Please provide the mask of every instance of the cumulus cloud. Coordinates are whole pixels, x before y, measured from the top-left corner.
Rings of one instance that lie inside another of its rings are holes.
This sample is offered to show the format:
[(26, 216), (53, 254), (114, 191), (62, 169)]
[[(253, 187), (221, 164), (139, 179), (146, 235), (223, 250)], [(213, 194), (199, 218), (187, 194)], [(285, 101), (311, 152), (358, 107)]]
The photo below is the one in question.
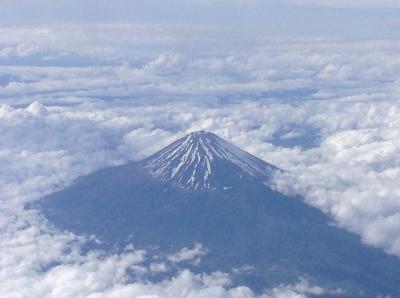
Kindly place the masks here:
[[(242, 45), (229, 50), (219, 47), (214, 39), (227, 40), (219, 35), (207, 37), (201, 42), (195, 42), (185, 35), (203, 36), (202, 29), (196, 34), (189, 30), (180, 29), (172, 50), (159, 46), (154, 50), (137, 53), (132, 49), (136, 44), (129, 32), (139, 30), (126, 25), (104, 25), (104, 34), (114, 39), (110, 40), (101, 36), (94, 36), (92, 41), (84, 37), (97, 27), (49, 29), (33, 42), (46, 48), (54, 55), (60, 55), (60, 62), (48, 61), (43, 66), (43, 61), (26, 62), (18, 66), (3, 66), (0, 71), (0, 101), (10, 104), (29, 104), (34, 100), (49, 103), (70, 104), (81, 102), (96, 101), (100, 99), (107, 101), (128, 101), (141, 104), (170, 101), (206, 101), (210, 102), (235, 101), (258, 98), (263, 100), (320, 99), (350, 98), (355, 99), (395, 99), (399, 92), (397, 75), (400, 68), (400, 62), (397, 47), (398, 43), (393, 41), (348, 42), (311, 40), (301, 40), (289, 42), (283, 39), (258, 39), (257, 46), (236, 42)], [(34, 37), (39, 29), (23, 29), (24, 35), (13, 37), (15, 29), (5, 33), (3, 42), (5, 47), (26, 42), (25, 35)], [(95, 48), (103, 43), (116, 45), (112, 48), (113, 53), (102, 53)], [(186, 50), (182, 43), (187, 39), (188, 44), (214, 44), (207, 47), (207, 53), (201, 45), (194, 49)], [(145, 35), (164, 34), (164, 29), (151, 28), (144, 26)], [(85, 62), (62, 60), (71, 52)], [(143, 46), (147, 42), (138, 38), (137, 44)], [(56, 30), (66, 31), (65, 36)], [(76, 48), (74, 43), (83, 44)], [(83, 37), (76, 40), (76, 34)], [(42, 54), (47, 55), (47, 49)]]
[[(24, 109), (2, 105), (0, 127), (3, 136), (0, 157), (2, 161), (1, 182), (4, 229), (9, 236), (22, 242), (11, 241), (4, 237), (7, 249), (1, 253), (6, 258), (15, 257), (16, 247), (21, 250), (21, 258), (26, 254), (37, 256), (35, 262), (45, 267), (55, 261), (42, 259), (37, 246), (31, 243), (40, 241), (45, 224), (34, 218), (38, 215), (21, 210), (24, 203), (69, 183), (78, 176), (102, 167), (146, 156), (176, 138), (192, 130), (207, 129), (215, 132), (268, 161), (286, 170), (282, 177), (278, 177), (276, 187), (281, 191), (300, 194), (311, 204), (332, 215), (338, 224), (361, 235), (366, 243), (381, 247), (393, 254), (400, 255), (399, 247), (398, 218), (400, 211), (398, 185), (399, 174), (398, 153), (400, 146), (398, 132), (400, 107), (396, 101), (364, 102), (338, 101), (334, 102), (314, 101), (297, 104), (264, 104), (253, 102), (225, 105), (224, 108), (182, 104), (167, 104), (160, 106), (113, 106), (107, 105), (45, 106), (36, 102)], [(290, 135), (291, 128), (298, 134), (298, 126), (318, 129), (321, 141), (314, 148), (304, 149), (301, 143), (293, 147), (273, 146), (275, 134)], [(170, 258), (184, 260), (204, 253), (204, 248), (196, 244), (193, 249), (187, 248)], [(62, 243), (77, 240), (71, 235), (43, 234), (44, 240), (62, 239)], [(45, 256), (52, 256), (59, 261), (66, 244), (52, 245), (57, 250)], [(151, 271), (164, 270), (162, 265), (153, 264)], [(36, 253), (26, 251), (21, 248), (35, 249)], [(134, 143), (134, 139), (140, 140), (140, 147)]]
[[(5, 105), (1, 106), (2, 119), (0, 129), (2, 136), (3, 147), (1, 151), (3, 192), (9, 198), (16, 196), (17, 190), (23, 190), (34, 197), (70, 183), (76, 177), (102, 167), (145, 157), (177, 138), (192, 130), (205, 129), (213, 131), (266, 160), (286, 170), (284, 176), (276, 182), (279, 190), (301, 193), (308, 202), (332, 215), (339, 224), (361, 235), (366, 242), (384, 248), (393, 254), (400, 255), (398, 242), (400, 238), (396, 233), (395, 223), (399, 212), (397, 183), (398, 177), (398, 128), (400, 124), (397, 118), (400, 108), (396, 101), (347, 101), (339, 100), (330, 102), (312, 101), (300, 104), (264, 104), (252, 102), (225, 105), (224, 109), (190, 104), (166, 104), (159, 106), (125, 106), (83, 105), (67, 107), (44, 106), (36, 102), (24, 109), (16, 109)], [(314, 148), (301, 148), (307, 137), (309, 127), (316, 130), (319, 139)], [(296, 139), (299, 146), (281, 147), (278, 140), (283, 139)], [(298, 127), (306, 128), (299, 132)]]
[(100, 64), (112, 64), (118, 62), (130, 60), (140, 64), (141, 60), (164, 52), (172, 51), (177, 48), (185, 49), (189, 52), (193, 51), (201, 51), (217, 47), (224, 48), (228, 44), (236, 43), (245, 44), (247, 40), (243, 40), (239, 33), (231, 32), (205, 26), (199, 26), (159, 22), (142, 22), (128, 23), (120, 22), (90, 23), (84, 21), (80, 23), (76, 23), (44, 25), (4, 26), (0, 29), (0, 61), (12, 61), (11, 65), (17, 61), (23, 61), (23, 64), (44, 65), (73, 66)]
[[(25, 108), (15, 108), (5, 105), (1, 106), (0, 124), (4, 137), (1, 144), (0, 157), (3, 165), (0, 172), (1, 188), (1, 229), (0, 254), (1, 270), (0, 295), (6, 297), (133, 297), (145, 295), (180, 297), (207, 297), (220, 295), (226, 297), (254, 297), (258, 296), (246, 287), (229, 288), (229, 278), (227, 274), (217, 272), (210, 275), (195, 275), (188, 271), (184, 271), (171, 280), (165, 280), (159, 283), (150, 283), (146, 281), (147, 274), (164, 272), (170, 269), (165, 261), (146, 263), (147, 259), (146, 252), (129, 248), (126, 252), (116, 255), (105, 255), (100, 252), (93, 251), (86, 253), (80, 250), (85, 238), (65, 232), (57, 231), (34, 210), (24, 208), (25, 203), (32, 201), (47, 193), (63, 187), (79, 176), (100, 167), (123, 162), (125, 149), (121, 151), (108, 148), (110, 133), (120, 139), (122, 147), (130, 146), (123, 142), (123, 135), (130, 135), (133, 130), (139, 136), (136, 126), (145, 124), (147, 119), (148, 127), (141, 132), (144, 137), (161, 120), (154, 116), (157, 107), (138, 107), (132, 110), (125, 107), (117, 107), (115, 111), (106, 109), (80, 106), (46, 106), (38, 102), (34, 102)], [(196, 262), (207, 252), (200, 244), (195, 244), (193, 248), (185, 248), (173, 255), (168, 256), (166, 261), (174, 263), (187, 261)], [(181, 115), (172, 104), (171, 106), (158, 107), (159, 110), (171, 109), (167, 118), (176, 125), (182, 119), (191, 120), (187, 116)], [(172, 131), (164, 134), (165, 141), (157, 140), (162, 143), (171, 139)], [(134, 274), (136, 282), (131, 282), (126, 273)], [(92, 133), (97, 136), (87, 138)]]
[[(400, 61), (395, 42), (342, 42), (306, 40), (288, 43), (284, 40), (264, 41), (246, 50), (180, 51), (159, 50), (142, 56), (136, 61), (130, 51), (132, 44), (155, 43), (178, 43), (190, 35), (188, 30), (171, 37), (159, 28), (152, 28), (157, 38), (145, 41), (149, 31), (135, 37), (127, 25), (105, 26), (104, 31), (87, 44), (84, 34), (78, 30), (76, 44), (70, 43), (73, 30), (67, 27), (64, 32), (26, 28), (14, 36), (15, 29), (0, 35), (0, 59), (35, 56), (39, 53), (64, 57), (72, 54), (102, 60), (102, 65), (34, 66), (30, 65), (1, 67), (0, 73), (0, 297), (131, 297), (139, 296), (169, 297), (258, 297), (250, 289), (243, 287), (230, 288), (229, 275), (219, 272), (208, 275), (198, 275), (186, 270), (180, 271), (174, 278), (157, 282), (148, 282), (146, 276), (168, 271), (172, 266), (198, 261), (207, 251), (200, 243), (163, 258), (153, 259), (144, 252), (132, 249), (118, 255), (105, 255), (100, 252), (83, 253), (81, 244), (85, 241), (82, 237), (54, 229), (34, 210), (25, 209), (24, 205), (73, 182), (76, 178), (101, 168), (143, 158), (190, 131), (202, 129), (212, 131), (285, 170), (276, 180), (276, 188), (282, 192), (301, 195), (310, 204), (331, 215), (336, 224), (360, 235), (365, 243), (383, 248), (389, 253), (400, 256), (399, 151), (400, 106), (398, 102)], [(299, 283), (271, 288), (260, 297), (304, 297), (308, 295), (323, 295), (329, 292), (300, 278)], [(125, 272), (134, 272), (135, 281), (129, 280)], [(116, 58), (112, 64), (107, 58), (108, 54)], [(121, 28), (128, 33), (121, 37)], [(106, 47), (115, 42), (117, 47)]]
[(196, 264), (199, 264), (201, 260), (201, 257), (207, 254), (207, 249), (203, 247), (203, 245), (199, 243), (195, 243), (193, 247), (194, 248), (189, 248), (185, 247), (183, 248), (178, 252), (174, 254), (172, 254), (168, 256), (168, 260), (174, 263), (178, 263), (187, 261), (191, 261)]

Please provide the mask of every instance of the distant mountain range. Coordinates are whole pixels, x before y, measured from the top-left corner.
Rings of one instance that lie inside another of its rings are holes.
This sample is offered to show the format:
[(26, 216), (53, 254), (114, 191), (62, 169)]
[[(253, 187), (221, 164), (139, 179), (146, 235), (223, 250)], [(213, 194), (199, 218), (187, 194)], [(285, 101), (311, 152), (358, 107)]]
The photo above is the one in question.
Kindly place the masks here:
[[(198, 264), (183, 264), (196, 272), (224, 271), (231, 274), (235, 285), (246, 285), (259, 292), (265, 288), (298, 281), (299, 277), (303, 277), (318, 285), (330, 290), (323, 296), (358, 297), (400, 297), (400, 260), (396, 257), (387, 255), (382, 250), (363, 245), (358, 236), (335, 227), (327, 216), (318, 210), (306, 204), (299, 198), (285, 196), (270, 188), (273, 175), (280, 169), (259, 159), (212, 133), (201, 131), (191, 133), (144, 160), (102, 170), (77, 180), (72, 186), (43, 198), (38, 206), (46, 217), (58, 228), (72, 231), (79, 234), (94, 234), (101, 240), (103, 249), (121, 249), (131, 242), (138, 248), (153, 249), (167, 255), (199, 242), (207, 251)], [(173, 273), (165, 272), (163, 277)]]

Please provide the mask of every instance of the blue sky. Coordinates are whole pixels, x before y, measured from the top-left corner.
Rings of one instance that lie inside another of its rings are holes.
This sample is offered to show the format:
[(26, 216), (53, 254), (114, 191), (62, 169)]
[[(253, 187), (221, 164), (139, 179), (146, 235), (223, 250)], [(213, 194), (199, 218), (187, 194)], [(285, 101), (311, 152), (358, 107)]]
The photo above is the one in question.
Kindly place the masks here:
[(179, 0), (163, 1), (159, 0), (137, 1), (120, 0), (112, 1), (105, 0), (69, 1), (64, 0), (54, 1), (45, 0), (29, 1), (25, 0), (21, 1), (3, 0), (0, 4), (0, 23), (10, 26), (18, 24), (26, 24), (76, 22), (161, 22), (224, 28), (231, 30), (246, 30), (274, 36), (320, 37), (325, 38), (360, 39), (388, 39), (400, 37), (399, 23), (400, 7), (400, 1), (394, 0), (378, 1), (372, 0), (368, 1), (349, 1), (281, 0), (203, 0)]

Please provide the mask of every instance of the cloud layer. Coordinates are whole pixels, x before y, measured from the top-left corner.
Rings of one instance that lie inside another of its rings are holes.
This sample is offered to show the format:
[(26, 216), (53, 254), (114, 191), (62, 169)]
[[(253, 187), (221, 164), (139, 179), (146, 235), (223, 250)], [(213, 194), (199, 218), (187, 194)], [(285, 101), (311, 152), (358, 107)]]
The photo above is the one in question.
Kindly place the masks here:
[[(331, 215), (333, 223), (358, 234), (366, 244), (383, 248), (389, 253), (400, 256), (399, 143), (400, 114), (398, 73), (400, 69), (398, 42), (389, 41), (349, 42), (315, 40), (288, 41), (284, 39), (255, 38), (253, 47), (246, 41), (238, 42), (238, 35), (232, 33), (224, 45), (220, 37), (227, 34), (202, 28), (190, 29), (152, 25), (103, 24), (99, 33), (96, 26), (1, 28), (0, 42), (0, 76), (0, 296), (13, 297), (258, 297), (250, 289), (242, 287), (231, 288), (229, 275), (218, 271), (210, 275), (195, 274), (178, 266), (187, 263), (195, 265), (208, 250), (198, 242), (169, 256), (153, 256), (151, 252), (138, 251), (130, 247), (122, 254), (106, 255), (99, 251), (83, 252), (83, 237), (56, 230), (34, 210), (25, 209), (24, 205), (73, 182), (77, 178), (100, 168), (143, 158), (190, 131), (202, 129), (212, 131), (286, 171), (276, 178), (276, 188), (285, 193), (301, 195), (310, 204)], [(304, 297), (310, 294), (323, 295), (329, 292), (299, 277), (298, 283), (265, 290), (264, 297)], [(150, 283), (147, 278), (171, 269), (176, 271), (175, 278)], [(127, 271), (134, 273), (135, 281), (128, 278)]]
[[(24, 298), (27, 284), (38, 284), (37, 296), (45, 297), (45, 293), (65, 293), (65, 297), (77, 297), (78, 285), (94, 287), (81, 293), (82, 297), (95, 293), (100, 296), (112, 297), (121, 293), (161, 293), (167, 289), (174, 294), (174, 287), (188, 287), (200, 297), (214, 291), (238, 297), (253, 295), (249, 289), (224, 290), (221, 285), (210, 287), (190, 272), (183, 273), (172, 280), (150, 286), (143, 284), (126, 284), (124, 272), (135, 268), (139, 277), (146, 272), (162, 272), (169, 266), (165, 262), (143, 265), (144, 255), (140, 252), (132, 251), (122, 255), (103, 256), (96, 254), (85, 256), (79, 251), (80, 239), (75, 236), (51, 230), (37, 213), (22, 209), (24, 203), (69, 183), (78, 176), (102, 167), (146, 156), (189, 130), (209, 129), (288, 171), (276, 181), (278, 190), (303, 195), (309, 203), (332, 215), (338, 224), (361, 235), (366, 243), (384, 248), (387, 252), (400, 256), (398, 227), (400, 210), (398, 183), (399, 176), (398, 151), (399, 104), (395, 101), (368, 102), (362, 101), (317, 101), (313, 100), (295, 104), (285, 103), (266, 104), (251, 102), (228, 104), (223, 108), (184, 103), (138, 106), (95, 103), (69, 106), (45, 106), (36, 102), (25, 108), (14, 108), (2, 104), (0, 128), (2, 136), (1, 160), (4, 166), (0, 172), (2, 200), (2, 243), (1, 247), (2, 269), (5, 285), (12, 279), (20, 284), (21, 291), (14, 296)], [(312, 148), (302, 148), (301, 137), (298, 146), (284, 147), (273, 145), (280, 135), (305, 136), (309, 127), (319, 130), (320, 143)], [(201, 245), (197, 244), (192, 248), (187, 248), (170, 257), (169, 260), (188, 260), (205, 253)], [(103, 287), (99, 281), (92, 285), (90, 281), (106, 279), (115, 276)], [(11, 286), (1, 287), (6, 295)], [(288, 287), (282, 287), (281, 291), (288, 291)], [(83, 276), (90, 279), (85, 282)]]
[(0, 37), (0, 63), (6, 65), (0, 69), (0, 100), (11, 105), (29, 104), (35, 100), (47, 103), (69, 104), (101, 99), (105, 101), (127, 101), (142, 104), (170, 101), (199, 101), (218, 102), (250, 100), (294, 100), (313, 99), (384, 100), (397, 99), (399, 92), (398, 73), (400, 69), (398, 42), (386, 41), (343, 42), (337, 41), (271, 39), (261, 35), (242, 39), (241, 32), (229, 34), (217, 30), (159, 25), (103, 24), (96, 26), (29, 27), (17, 29), (3, 28)]

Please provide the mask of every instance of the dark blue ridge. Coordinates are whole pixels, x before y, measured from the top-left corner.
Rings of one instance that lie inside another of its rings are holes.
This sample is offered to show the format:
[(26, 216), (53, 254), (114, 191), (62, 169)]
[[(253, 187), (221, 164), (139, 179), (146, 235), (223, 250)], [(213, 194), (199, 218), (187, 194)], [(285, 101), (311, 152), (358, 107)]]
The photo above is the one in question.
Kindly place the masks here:
[[(212, 272), (217, 270), (232, 273), (234, 285), (246, 285), (257, 291), (282, 284), (297, 282), (299, 277), (305, 277), (312, 283), (328, 289), (344, 289), (339, 297), (375, 297), (382, 294), (400, 298), (400, 263), (397, 257), (386, 255), (383, 250), (363, 245), (358, 236), (335, 227), (330, 223), (330, 219), (320, 211), (307, 205), (299, 198), (285, 196), (271, 189), (267, 180), (277, 168), (258, 159), (223, 143), (223, 149), (231, 149), (236, 152), (228, 151), (227, 156), (234, 153), (245, 160), (253, 160), (254, 164), (242, 164), (233, 158), (224, 158), (223, 154), (213, 160), (211, 187), (198, 189), (182, 186), (179, 181), (154, 174), (157, 168), (149, 168), (149, 162), (157, 160), (171, 149), (194, 136), (186, 136), (173, 146), (169, 147), (142, 161), (105, 169), (79, 179), (70, 187), (42, 199), (37, 206), (56, 227), (69, 230), (79, 234), (94, 234), (105, 243), (103, 249), (122, 248), (131, 242), (138, 248), (150, 249), (157, 247), (159, 253), (167, 254), (178, 251), (184, 247), (190, 247), (195, 243), (201, 243), (208, 251), (198, 266), (188, 265), (195, 272)], [(178, 153), (175, 161), (162, 160), (161, 164), (176, 167), (175, 162), (188, 151)], [(192, 177), (193, 167), (187, 166), (187, 173), (182, 172), (182, 177)], [(233, 270), (241, 267), (253, 268), (243, 273)], [(265, 167), (265, 175), (253, 172)], [(199, 169), (197, 175), (202, 178), (204, 173)], [(335, 294), (323, 294), (324, 298)], [(208, 138), (216, 136), (205, 133)], [(197, 160), (205, 160), (204, 155)]]

